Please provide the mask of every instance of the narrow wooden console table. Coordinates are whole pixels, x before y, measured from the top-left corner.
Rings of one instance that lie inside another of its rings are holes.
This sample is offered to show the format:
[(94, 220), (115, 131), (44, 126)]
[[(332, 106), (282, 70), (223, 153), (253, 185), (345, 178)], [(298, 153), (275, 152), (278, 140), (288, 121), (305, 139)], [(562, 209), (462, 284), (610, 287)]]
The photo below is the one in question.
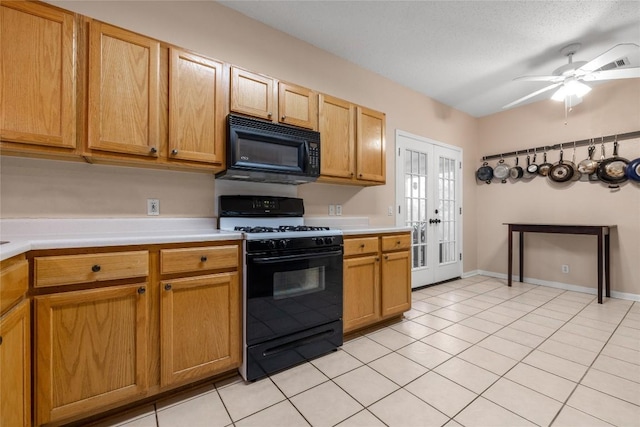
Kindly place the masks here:
[(588, 235), (593, 235), (597, 237), (598, 283), (597, 291), (598, 293), (598, 303), (602, 304), (603, 288), (603, 281), (606, 288), (606, 296), (610, 298), (610, 230), (617, 225), (570, 225), (548, 224), (514, 223), (505, 223), (508, 227), (508, 286), (512, 286), (513, 254), (513, 232), (519, 232), (519, 281), (523, 282), (524, 248), (524, 232), (565, 234)]

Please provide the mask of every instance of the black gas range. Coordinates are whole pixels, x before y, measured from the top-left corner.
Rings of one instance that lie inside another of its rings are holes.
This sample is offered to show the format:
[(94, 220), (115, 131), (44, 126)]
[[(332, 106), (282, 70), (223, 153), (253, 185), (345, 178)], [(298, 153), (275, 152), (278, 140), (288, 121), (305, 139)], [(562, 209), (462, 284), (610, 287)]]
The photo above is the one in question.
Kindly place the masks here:
[(219, 229), (242, 231), (244, 236), (243, 312), (243, 359), (241, 373), (245, 380), (252, 381), (331, 351), (342, 345), (343, 257), (342, 231), (323, 227), (304, 226), (304, 207), (302, 199), (281, 197), (247, 196), (221, 196), (219, 202)]

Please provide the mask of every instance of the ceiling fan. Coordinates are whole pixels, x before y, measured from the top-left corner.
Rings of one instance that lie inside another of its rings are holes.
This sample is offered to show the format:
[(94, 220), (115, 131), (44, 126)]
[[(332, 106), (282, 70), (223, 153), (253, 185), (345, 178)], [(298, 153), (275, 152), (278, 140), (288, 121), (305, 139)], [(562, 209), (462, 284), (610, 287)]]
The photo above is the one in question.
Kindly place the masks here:
[(578, 43), (573, 43), (561, 49), (560, 53), (568, 57), (568, 63), (554, 70), (551, 75), (543, 76), (523, 76), (515, 78), (514, 81), (536, 81), (551, 82), (551, 84), (512, 102), (501, 108), (508, 109), (538, 95), (558, 88), (551, 98), (557, 101), (565, 101), (565, 106), (569, 108), (576, 105), (582, 101), (582, 97), (590, 91), (591, 87), (583, 82), (599, 81), (632, 78), (640, 78), (640, 67), (622, 68), (617, 68), (617, 61), (635, 52), (640, 46), (634, 43), (626, 43), (617, 45), (590, 61), (583, 61), (573, 62), (573, 56), (582, 45)]

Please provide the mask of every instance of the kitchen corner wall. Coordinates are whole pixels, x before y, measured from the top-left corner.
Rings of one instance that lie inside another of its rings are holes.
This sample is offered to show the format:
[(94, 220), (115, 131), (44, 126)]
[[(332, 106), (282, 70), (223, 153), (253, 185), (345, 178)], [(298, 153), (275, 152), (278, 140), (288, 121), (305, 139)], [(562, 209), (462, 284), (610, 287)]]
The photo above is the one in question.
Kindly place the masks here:
[[(464, 272), (477, 270), (475, 195), (476, 191), (472, 170), (477, 158), (477, 120), (306, 43), (273, 29), (212, 1), (47, 1), (52, 4), (240, 66), (247, 69), (314, 89), (386, 113), (387, 185), (367, 188), (313, 183), (301, 186), (295, 191), (304, 199), (308, 215), (326, 215), (327, 204), (342, 204), (344, 216), (368, 216), (372, 225), (393, 225), (395, 218), (387, 215), (387, 206), (395, 204), (395, 165), (394, 161), (395, 133), (398, 129), (463, 148), (463, 164), (468, 165), (463, 182), (464, 232)], [(3, 157), (1, 175), (2, 202), (0, 209), (0, 218), (29, 217), (128, 217), (145, 215), (146, 198), (160, 198), (161, 216), (182, 216), (205, 217), (215, 216), (215, 195), (234, 192), (233, 183), (216, 182), (207, 174), (151, 170)], [(272, 187), (257, 184), (254, 191), (265, 194), (275, 191)], [(362, 48), (376, 49), (373, 45)]]
[[(479, 270), (506, 275), (507, 249), (507, 227), (502, 223), (515, 222), (578, 224), (617, 224), (617, 229), (611, 234), (611, 269), (612, 291), (640, 295), (640, 183), (627, 182), (616, 191), (599, 182), (574, 182), (558, 184), (539, 176), (530, 181), (486, 184), (474, 184), (477, 199), (476, 210)], [(597, 85), (569, 115), (565, 125), (564, 104), (546, 100), (479, 119), (479, 157), (509, 151), (640, 130), (640, 78)], [(591, 236), (575, 236), (526, 233), (525, 242), (524, 277), (540, 281), (569, 284), (590, 288), (597, 287), (596, 238)], [(630, 160), (640, 157), (640, 139), (620, 141), (619, 155)], [(576, 156), (576, 164), (587, 157), (587, 147), (579, 147)], [(564, 159), (570, 161), (573, 149), (569, 145), (564, 147)], [(553, 163), (559, 160), (559, 151), (549, 152), (549, 161)], [(612, 155), (612, 142), (606, 145), (606, 158)], [(561, 273), (562, 264), (570, 265), (570, 274)], [(516, 248), (513, 259), (517, 260), (517, 235), (513, 239)], [(505, 158), (506, 163), (514, 165), (514, 158)], [(600, 159), (599, 144), (594, 158)], [(526, 154), (520, 157), (520, 165), (526, 160)], [(543, 162), (539, 154), (538, 163)]]

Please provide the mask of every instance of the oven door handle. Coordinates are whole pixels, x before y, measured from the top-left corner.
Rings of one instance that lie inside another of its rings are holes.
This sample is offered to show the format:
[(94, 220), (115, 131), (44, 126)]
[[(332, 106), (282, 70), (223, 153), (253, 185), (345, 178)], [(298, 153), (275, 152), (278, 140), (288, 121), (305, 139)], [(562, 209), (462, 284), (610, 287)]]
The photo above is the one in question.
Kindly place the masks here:
[(258, 264), (270, 264), (277, 263), (285, 261), (292, 261), (312, 259), (322, 258), (326, 257), (335, 256), (342, 256), (343, 254), (342, 249), (320, 253), (311, 254), (295, 255), (288, 255), (282, 256), (268, 257), (254, 258), (251, 262)]

